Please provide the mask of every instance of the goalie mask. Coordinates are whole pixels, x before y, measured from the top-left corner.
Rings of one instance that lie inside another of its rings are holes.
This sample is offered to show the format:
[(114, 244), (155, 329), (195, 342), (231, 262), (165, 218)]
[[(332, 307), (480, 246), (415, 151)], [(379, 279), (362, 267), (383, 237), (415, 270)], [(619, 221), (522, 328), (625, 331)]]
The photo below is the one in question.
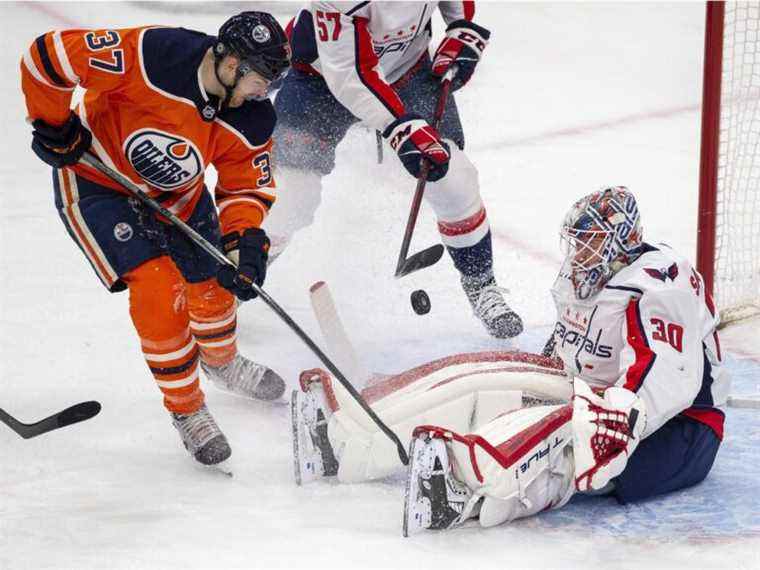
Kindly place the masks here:
[(633, 261), (640, 254), (642, 242), (642, 231), (639, 213), (635, 198), (625, 186), (607, 188), (593, 193), (575, 203), (565, 217), (560, 232), (561, 245), (565, 258), (555, 289), (561, 282), (570, 283), (578, 300), (586, 300), (596, 295), (619, 270)]

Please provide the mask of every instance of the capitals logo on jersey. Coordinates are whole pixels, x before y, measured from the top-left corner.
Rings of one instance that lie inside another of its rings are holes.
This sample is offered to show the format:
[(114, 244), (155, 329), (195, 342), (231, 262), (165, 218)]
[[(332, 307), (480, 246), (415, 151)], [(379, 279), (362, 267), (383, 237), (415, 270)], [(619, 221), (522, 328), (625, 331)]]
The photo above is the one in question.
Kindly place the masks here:
[(156, 188), (168, 191), (175, 190), (187, 184), (205, 171), (198, 150), (190, 141), (155, 129), (141, 129), (127, 136), (124, 145), (124, 152), (131, 165), (145, 181)]
[(666, 269), (655, 269), (646, 267), (642, 269), (650, 276), (654, 278), (664, 282), (668, 279), (675, 281), (678, 275), (678, 267), (675, 262)]

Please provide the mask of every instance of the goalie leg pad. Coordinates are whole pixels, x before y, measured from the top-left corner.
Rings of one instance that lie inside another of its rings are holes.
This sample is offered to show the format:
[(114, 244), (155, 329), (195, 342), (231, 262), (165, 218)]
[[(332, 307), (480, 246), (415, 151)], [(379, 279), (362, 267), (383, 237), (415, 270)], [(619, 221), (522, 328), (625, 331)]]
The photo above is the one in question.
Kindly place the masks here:
[[(554, 368), (547, 368), (540, 357), (519, 353), (484, 353), (480, 355), (457, 355), (387, 379), (366, 389), (363, 396), (383, 421), (408, 445), (414, 428), (422, 424), (446, 425), (460, 433), (467, 433), (502, 413), (520, 408), (527, 402), (532, 404), (543, 401), (568, 401), (572, 394), (566, 377)], [(339, 464), (338, 479), (343, 482), (357, 482), (386, 476), (401, 467), (396, 448), (348, 393), (326, 373), (322, 372), (321, 383), (333, 414), (329, 420), (328, 435)]]
[(571, 407), (567, 406), (543, 406), (510, 412), (493, 420), (473, 434), (460, 435), (449, 430), (421, 425), (415, 433), (433, 431), (446, 441), (455, 478), (465, 484), (472, 492), (474, 497), (484, 497), (479, 513), (481, 526), (487, 527), (529, 516), (549, 508), (558, 508), (567, 503), (574, 493), (573, 478)]

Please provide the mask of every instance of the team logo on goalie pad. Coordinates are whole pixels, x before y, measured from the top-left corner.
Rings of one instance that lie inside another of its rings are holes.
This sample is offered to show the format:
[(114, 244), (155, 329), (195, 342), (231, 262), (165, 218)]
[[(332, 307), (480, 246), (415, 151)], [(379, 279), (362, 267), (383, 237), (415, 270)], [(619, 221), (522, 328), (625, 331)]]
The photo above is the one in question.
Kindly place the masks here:
[(203, 166), (200, 153), (190, 141), (176, 136), (153, 129), (140, 129), (126, 138), (124, 145), (124, 151), (127, 158), (140, 177), (152, 186), (162, 190), (171, 191), (186, 185), (203, 172)]

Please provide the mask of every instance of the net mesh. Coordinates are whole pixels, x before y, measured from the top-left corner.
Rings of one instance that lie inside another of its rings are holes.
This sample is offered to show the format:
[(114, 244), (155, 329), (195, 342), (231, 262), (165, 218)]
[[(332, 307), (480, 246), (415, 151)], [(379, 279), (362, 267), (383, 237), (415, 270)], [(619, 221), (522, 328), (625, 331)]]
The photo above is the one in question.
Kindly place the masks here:
[(716, 238), (714, 294), (724, 322), (760, 313), (760, 3), (728, 2), (725, 9), (717, 199), (716, 210)]

